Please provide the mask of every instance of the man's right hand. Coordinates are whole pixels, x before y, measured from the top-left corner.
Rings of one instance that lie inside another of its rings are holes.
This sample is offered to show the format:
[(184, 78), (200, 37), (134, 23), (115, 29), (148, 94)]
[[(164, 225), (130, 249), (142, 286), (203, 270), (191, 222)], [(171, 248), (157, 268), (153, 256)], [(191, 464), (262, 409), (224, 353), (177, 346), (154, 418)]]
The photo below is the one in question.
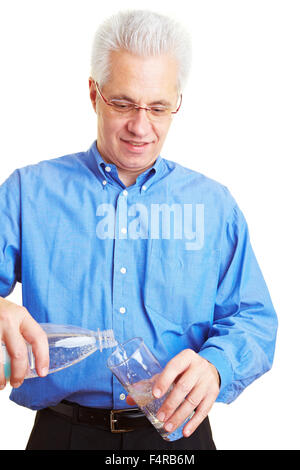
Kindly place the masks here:
[[(11, 370), (10, 383), (12, 387), (17, 388), (22, 384), (27, 370), (28, 364), (27, 350), (25, 340), (31, 344), (35, 360), (35, 365), (38, 376), (43, 377), (47, 375), (49, 366), (49, 351), (47, 335), (37, 322), (33, 318), (29, 313), (25, 307), (17, 305), (1, 297), (0, 298), (0, 340), (6, 345), (7, 351), (11, 359)], [(4, 388), (6, 384), (3, 365), (1, 362), (0, 367), (0, 390)]]

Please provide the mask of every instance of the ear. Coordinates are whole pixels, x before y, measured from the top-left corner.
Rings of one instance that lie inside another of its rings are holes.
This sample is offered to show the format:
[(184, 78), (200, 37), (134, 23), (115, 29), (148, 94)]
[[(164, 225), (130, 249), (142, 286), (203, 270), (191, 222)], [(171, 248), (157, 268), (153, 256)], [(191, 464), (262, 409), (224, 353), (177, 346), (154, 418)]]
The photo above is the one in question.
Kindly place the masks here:
[(90, 77), (89, 78), (89, 90), (90, 98), (94, 111), (97, 112), (96, 109), (96, 103), (97, 93), (95, 84), (94, 80)]

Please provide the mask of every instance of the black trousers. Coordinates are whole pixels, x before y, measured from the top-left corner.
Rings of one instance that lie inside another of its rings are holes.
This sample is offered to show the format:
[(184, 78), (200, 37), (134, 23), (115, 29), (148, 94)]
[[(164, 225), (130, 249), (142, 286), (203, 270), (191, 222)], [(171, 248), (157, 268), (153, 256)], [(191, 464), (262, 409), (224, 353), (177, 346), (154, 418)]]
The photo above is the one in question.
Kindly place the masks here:
[(98, 425), (89, 425), (80, 423), (73, 423), (71, 419), (56, 413), (46, 408), (37, 412), (34, 425), (27, 445), (26, 450), (138, 450), (217, 450), (213, 441), (210, 425), (207, 417), (190, 437), (171, 442), (163, 440), (153, 426), (138, 429), (134, 431), (116, 434), (102, 428)]

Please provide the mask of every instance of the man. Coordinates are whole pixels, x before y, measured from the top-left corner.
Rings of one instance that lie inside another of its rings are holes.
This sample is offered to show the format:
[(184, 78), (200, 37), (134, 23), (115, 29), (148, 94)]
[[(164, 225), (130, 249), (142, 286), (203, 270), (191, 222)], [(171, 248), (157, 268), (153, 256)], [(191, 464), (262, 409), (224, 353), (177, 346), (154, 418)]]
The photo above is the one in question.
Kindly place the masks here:
[[(0, 188), (0, 335), (12, 357), (11, 367), (12, 401), (38, 411), (27, 449), (215, 449), (207, 416), (215, 400), (230, 403), (254, 380), (270, 369), (273, 359), (277, 322), (273, 306), (250, 244), (246, 220), (226, 187), (196, 172), (161, 157), (160, 153), (172, 121), (180, 107), (189, 64), (189, 42), (181, 28), (168, 18), (150, 12), (135, 11), (118, 14), (101, 25), (95, 37), (89, 83), (91, 101), (97, 116), (97, 139), (88, 151), (42, 162), (15, 171)], [(126, 398), (122, 387), (105, 366), (109, 351), (95, 354), (71, 368), (49, 375), (47, 339), (39, 325), (43, 322), (78, 325), (92, 329), (113, 329), (117, 340), (121, 342), (140, 335), (165, 368), (153, 387), (153, 397), (163, 396), (171, 384), (176, 384), (157, 415), (168, 431), (173, 431), (195, 410), (183, 431), (184, 438), (172, 443), (163, 440), (136, 407), (131, 397)], [(23, 381), (27, 366), (25, 340), (32, 344), (39, 378)], [(23, 306), (18, 306), (5, 299), (18, 281), (23, 283)], [(0, 370), (0, 386), (5, 386), (4, 373)]]

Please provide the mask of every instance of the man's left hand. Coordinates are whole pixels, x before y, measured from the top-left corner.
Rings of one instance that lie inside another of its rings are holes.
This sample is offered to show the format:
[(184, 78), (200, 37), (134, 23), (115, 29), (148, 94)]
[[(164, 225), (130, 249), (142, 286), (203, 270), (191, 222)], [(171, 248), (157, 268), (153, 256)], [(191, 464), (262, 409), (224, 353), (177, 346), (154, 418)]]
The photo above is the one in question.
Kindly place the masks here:
[[(209, 362), (190, 349), (185, 349), (169, 361), (155, 383), (152, 392), (156, 399), (164, 395), (174, 382), (174, 387), (163, 403), (157, 414), (157, 418), (164, 423), (164, 427), (168, 432), (172, 432), (181, 425), (188, 416), (195, 410), (193, 417), (188, 421), (183, 430), (183, 435), (186, 437), (190, 436), (207, 416), (215, 401), (219, 393), (220, 383), (219, 375), (217, 369)], [(130, 396), (126, 399), (128, 404), (135, 404)]]

